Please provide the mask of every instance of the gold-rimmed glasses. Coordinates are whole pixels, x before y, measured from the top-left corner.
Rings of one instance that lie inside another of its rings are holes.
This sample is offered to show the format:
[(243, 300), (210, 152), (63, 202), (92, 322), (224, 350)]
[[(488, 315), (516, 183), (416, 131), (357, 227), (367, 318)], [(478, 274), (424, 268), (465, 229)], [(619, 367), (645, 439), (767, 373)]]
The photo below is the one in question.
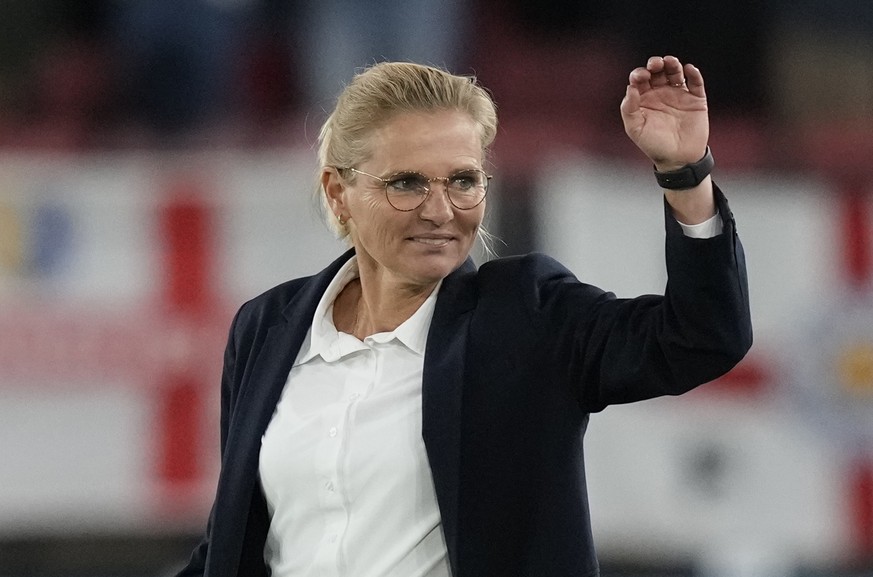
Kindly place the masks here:
[(444, 184), (447, 196), (452, 205), (461, 210), (468, 210), (476, 207), (485, 199), (489, 183), (492, 176), (479, 169), (465, 169), (446, 177), (428, 177), (416, 171), (405, 171), (396, 173), (384, 178), (350, 167), (341, 170), (346, 170), (380, 181), (384, 186), (386, 197), (390, 205), (397, 210), (406, 212), (414, 210), (423, 204), (431, 191), (433, 182), (440, 182)]

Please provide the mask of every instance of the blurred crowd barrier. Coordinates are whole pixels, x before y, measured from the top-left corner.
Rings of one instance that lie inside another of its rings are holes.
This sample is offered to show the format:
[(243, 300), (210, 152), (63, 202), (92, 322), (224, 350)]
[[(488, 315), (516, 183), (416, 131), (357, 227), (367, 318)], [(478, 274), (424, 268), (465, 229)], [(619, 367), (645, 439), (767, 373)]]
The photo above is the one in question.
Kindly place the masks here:
[[(126, 153), (76, 155), (5, 154), (0, 164), (0, 575), (45, 575), (49, 569), (4, 544), (28, 542), (35, 550), (82, 536), (96, 541), (165, 539), (164, 556), (117, 561), (105, 550), (68, 550), (53, 557), (53, 576), (67, 568), (145, 567), (167, 571), (185, 557), (168, 557), (203, 530), (217, 474), (218, 381), (225, 335), (238, 305), (278, 282), (317, 271), (344, 249), (323, 223), (313, 196), (315, 169), (312, 150), (284, 149), (270, 152)], [(748, 358), (729, 375), (686, 396), (612, 408), (591, 417), (586, 457), (595, 536), (605, 566), (683, 567), (702, 577), (789, 577), (867, 566), (873, 547), (873, 303), (867, 282), (871, 218), (868, 188), (856, 192), (849, 211), (826, 179), (763, 172), (720, 170), (716, 177), (729, 196), (747, 252), (756, 342)], [(533, 205), (534, 248), (553, 254), (585, 281), (627, 296), (664, 290), (662, 199), (644, 162), (616, 162), (577, 153), (554, 156), (533, 175), (538, 199)], [(511, 180), (498, 172), (488, 207), (490, 227), (496, 234), (513, 199), (503, 196)]]

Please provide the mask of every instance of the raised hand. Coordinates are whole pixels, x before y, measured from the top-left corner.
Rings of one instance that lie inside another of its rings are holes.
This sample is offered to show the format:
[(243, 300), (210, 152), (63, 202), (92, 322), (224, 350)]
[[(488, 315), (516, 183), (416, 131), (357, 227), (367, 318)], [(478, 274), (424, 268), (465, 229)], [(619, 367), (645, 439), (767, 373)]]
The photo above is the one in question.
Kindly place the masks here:
[(699, 160), (705, 153), (709, 135), (708, 111), (703, 78), (699, 69), (689, 63), (684, 65), (674, 56), (650, 57), (646, 66), (637, 68), (630, 73), (628, 86), (620, 107), (626, 133), (637, 146), (648, 156), (659, 171), (670, 171)]

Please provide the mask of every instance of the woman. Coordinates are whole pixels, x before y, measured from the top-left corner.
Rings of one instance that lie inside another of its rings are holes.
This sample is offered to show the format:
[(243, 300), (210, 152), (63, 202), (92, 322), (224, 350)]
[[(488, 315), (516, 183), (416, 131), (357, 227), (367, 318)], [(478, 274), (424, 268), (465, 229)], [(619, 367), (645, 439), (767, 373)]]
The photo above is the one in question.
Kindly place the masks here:
[(280, 285), (241, 307), (233, 323), (225, 356), (221, 414), (222, 470), (207, 534), (180, 575), (245, 576), (349, 575), (354, 576), (591, 576), (599, 574), (592, 543), (581, 445), (589, 414), (613, 404), (684, 392), (729, 370), (752, 344), (743, 254), (726, 201), (711, 181), (706, 100), (701, 72), (670, 56), (653, 58), (632, 72), (621, 110), (627, 133), (652, 162), (665, 193), (668, 283), (665, 295), (622, 299), (580, 282), (557, 262), (538, 254), (493, 260), (477, 269), (467, 258), (482, 221), (490, 176), (485, 171), (485, 152), (496, 132), (495, 108), (487, 93), (470, 79), (414, 64), (384, 63), (363, 72), (347, 87), (320, 133), (320, 188), (337, 232), (348, 237), (352, 248), (319, 274)]

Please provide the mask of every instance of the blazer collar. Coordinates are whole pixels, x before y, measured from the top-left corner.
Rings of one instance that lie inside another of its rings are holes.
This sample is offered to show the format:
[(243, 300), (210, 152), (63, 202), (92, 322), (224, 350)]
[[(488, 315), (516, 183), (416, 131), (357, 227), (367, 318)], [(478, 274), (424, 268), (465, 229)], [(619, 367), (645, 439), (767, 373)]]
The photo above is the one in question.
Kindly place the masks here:
[[(345, 262), (355, 254), (351, 248), (319, 273), (311, 278), (291, 299), (283, 311), (283, 318), (269, 328), (253, 369), (245, 393), (247, 397), (240, 402), (250, 403), (254, 410), (254, 425), (247, 428), (255, 437), (247, 439), (245, 445), (252, 448), (252, 443), (257, 443), (265, 432), (277, 404), (294, 361), (309, 329), (315, 310), (322, 295), (333, 278)], [(252, 451), (256, 456), (259, 451)]]
[[(283, 311), (283, 318), (269, 328), (240, 402), (247, 404), (246, 415), (254, 424), (247, 424), (245, 429), (254, 435), (242, 445), (252, 448), (265, 432), (277, 404), (294, 361), (309, 329), (316, 308), (321, 296), (342, 265), (353, 255), (354, 251), (350, 249), (319, 273), (311, 278), (291, 299)], [(256, 456), (259, 451), (250, 451)]]

